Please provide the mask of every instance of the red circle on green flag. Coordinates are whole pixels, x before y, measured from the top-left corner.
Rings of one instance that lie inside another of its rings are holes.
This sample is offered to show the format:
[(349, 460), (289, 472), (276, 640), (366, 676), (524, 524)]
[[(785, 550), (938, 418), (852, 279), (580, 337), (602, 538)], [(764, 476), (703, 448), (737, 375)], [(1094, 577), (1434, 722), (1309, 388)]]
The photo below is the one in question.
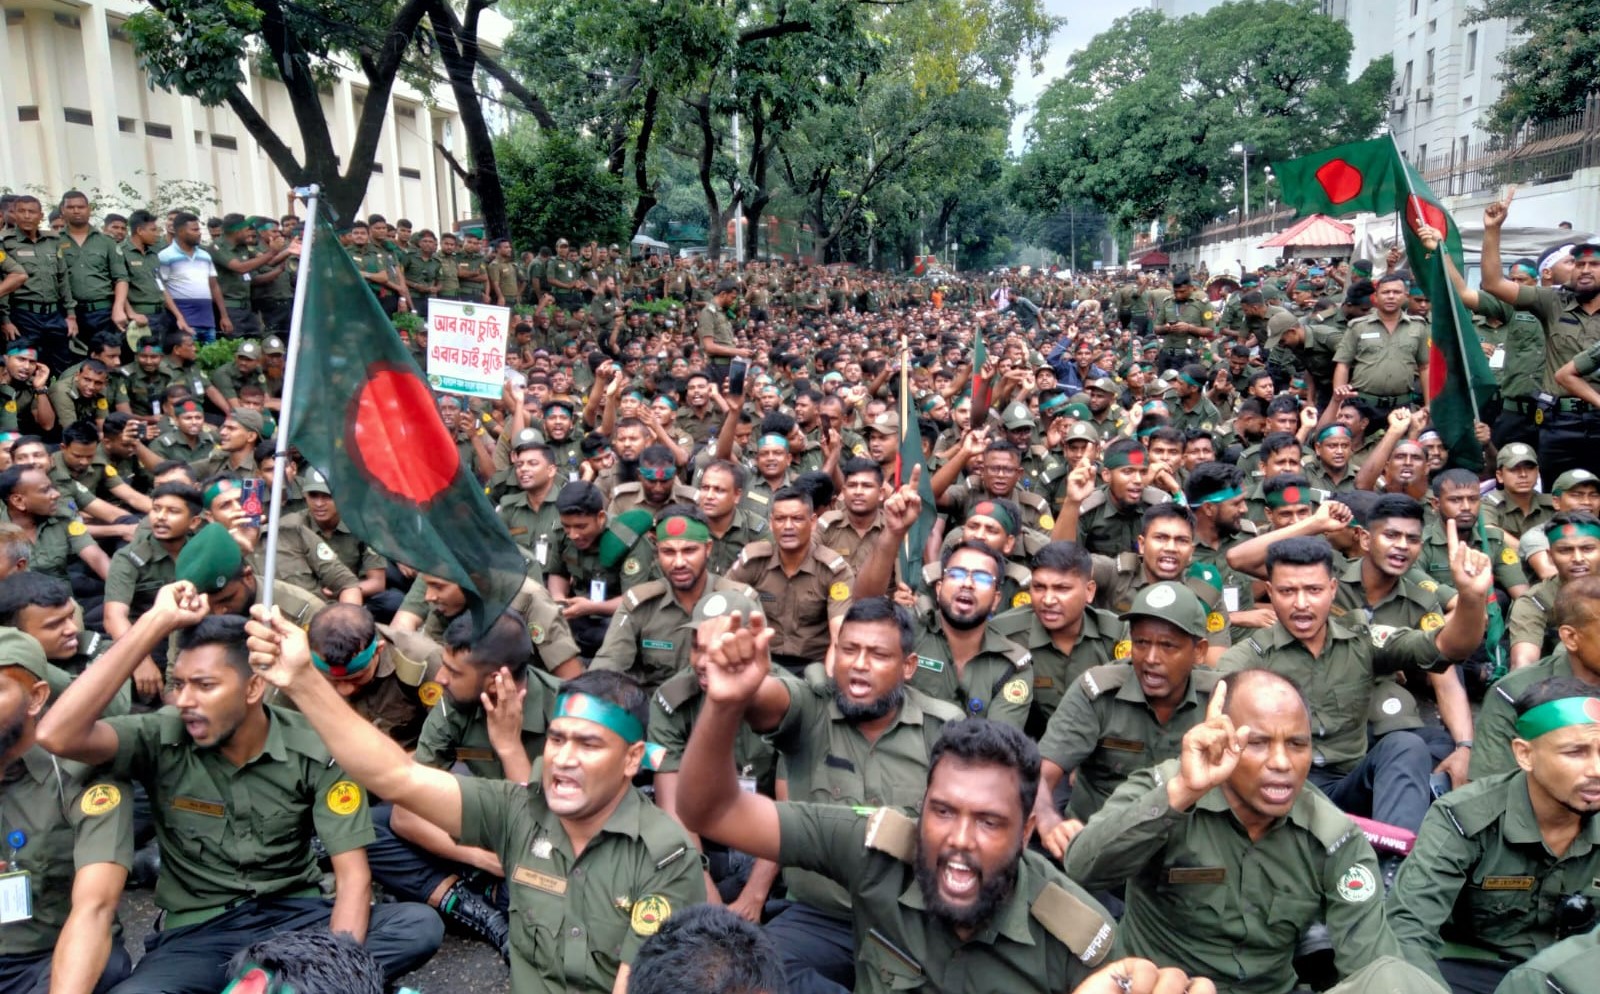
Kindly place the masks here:
[(1413, 231), (1418, 231), (1420, 224), (1424, 223), (1448, 237), (1448, 218), (1442, 209), (1437, 205), (1423, 200), (1414, 194), (1408, 197), (1407, 222)]
[(1359, 195), (1364, 183), (1364, 177), (1360, 170), (1342, 158), (1336, 158), (1324, 164), (1316, 170), (1314, 175), (1332, 204), (1339, 205), (1354, 199)]
[(1430, 341), (1429, 350), (1428, 380), (1425, 399), (1430, 402), (1442, 394), (1448, 379), (1449, 371), (1444, 357), (1438, 346)]
[(392, 494), (418, 504), (429, 502), (452, 484), (461, 467), (455, 444), (443, 425), (430, 394), (418, 376), (407, 370), (381, 363), (368, 368), (368, 378), (350, 406), (347, 429), (348, 447), (357, 465), (370, 480)]

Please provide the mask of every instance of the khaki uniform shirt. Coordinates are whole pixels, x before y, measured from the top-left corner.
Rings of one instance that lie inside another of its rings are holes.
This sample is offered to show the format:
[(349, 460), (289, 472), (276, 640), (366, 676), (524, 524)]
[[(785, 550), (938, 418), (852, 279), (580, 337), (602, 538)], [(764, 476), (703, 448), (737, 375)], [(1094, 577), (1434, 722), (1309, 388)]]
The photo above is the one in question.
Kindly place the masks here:
[(1515, 306), (1518, 310), (1531, 312), (1539, 318), (1545, 333), (1543, 389), (1558, 397), (1566, 396), (1568, 392), (1555, 381), (1555, 373), (1564, 365), (1600, 341), (1600, 312), (1588, 313), (1574, 295), (1563, 288), (1543, 287), (1519, 287)]
[(1067, 854), (1066, 872), (1081, 885), (1092, 890), (1127, 881), (1127, 909), (1121, 923), (1127, 953), (1179, 967), (1191, 976), (1206, 976), (1238, 994), (1286, 994), (1297, 984), (1292, 962), (1299, 936), (1313, 922), (1324, 921), (1334, 937), (1335, 966), (1342, 977), (1354, 974), (1378, 956), (1399, 954), (1398, 942), (1385, 921), (1382, 887), (1374, 850), (1349, 818), (1314, 788), (1303, 787), (1288, 815), (1255, 841), (1241, 828), (1220, 787), (1211, 790), (1188, 811), (1175, 811), (1167, 800), (1167, 783), (1179, 773), (1174, 759), (1132, 774), (1074, 841)]
[(1426, 321), (1403, 313), (1394, 331), (1390, 333), (1375, 313), (1349, 323), (1335, 355), (1335, 362), (1349, 364), (1349, 385), (1362, 394), (1385, 397), (1406, 396), (1412, 394), (1420, 367), (1428, 362), (1429, 326)]
[(826, 549), (813, 545), (794, 574), (788, 574), (782, 564), (777, 546), (769, 541), (759, 541), (746, 545), (726, 577), (733, 582), (748, 584), (758, 592), (769, 626), (776, 632), (769, 649), (773, 655), (815, 660), (823, 658), (831, 642), (830, 622), (842, 618), (848, 609), (855, 579), (854, 572), (843, 558)]
[[(526, 621), (537, 659), (546, 670), (553, 670), (580, 654), (560, 607), (539, 580), (527, 579), (508, 605), (509, 609), (517, 611)], [(442, 642), (444, 633), (454, 618), (447, 618), (425, 602), (425, 584), (420, 575), (414, 582), (399, 610), (424, 618), (420, 634), (436, 642)]]
[(848, 514), (842, 510), (827, 511), (818, 517), (816, 531), (817, 541), (820, 545), (833, 551), (846, 560), (854, 572), (858, 574), (864, 566), (883, 527), (883, 517), (881, 509), (865, 532), (859, 532), (851, 523)]

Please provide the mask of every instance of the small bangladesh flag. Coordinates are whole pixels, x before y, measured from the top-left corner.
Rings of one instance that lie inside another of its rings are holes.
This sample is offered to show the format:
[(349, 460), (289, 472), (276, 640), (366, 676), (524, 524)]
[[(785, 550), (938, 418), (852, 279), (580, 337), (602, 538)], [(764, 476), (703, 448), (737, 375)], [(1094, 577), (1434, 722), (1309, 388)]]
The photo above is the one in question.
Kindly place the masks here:
[[(1482, 445), (1476, 439), (1475, 424), (1497, 387), (1465, 304), (1461, 301), (1445, 268), (1445, 252), (1460, 273), (1464, 261), (1459, 230), (1422, 178), (1400, 154), (1392, 136), (1339, 146), (1273, 166), (1285, 201), (1302, 213), (1349, 214), (1358, 212), (1399, 213), (1411, 274), (1430, 302), (1431, 332), (1427, 377), (1423, 387), (1432, 422), (1449, 451), (1449, 463), (1476, 471), (1483, 469)], [(1420, 239), (1419, 230), (1424, 224), (1443, 234), (1443, 242), (1430, 251)]]
[[(893, 482), (896, 488), (910, 483), (913, 467), (921, 467), (917, 487), (922, 504), (917, 519), (902, 542), (899, 558), (901, 579), (915, 591), (923, 588), (922, 567), (924, 546), (937, 518), (936, 501), (932, 486), (932, 475), (926, 464), (919, 422), (919, 412), (912, 399), (909, 369), (909, 346), (903, 339), (899, 399), (899, 446)], [(975, 334), (975, 363), (981, 365), (983, 351), (981, 330)], [(975, 364), (973, 376), (978, 375)]]
[(504, 611), (523, 583), (528, 566), (445, 427), (424, 379), (382, 308), (324, 219), (317, 217), (315, 236), (298, 272), (306, 294), (302, 322), (295, 327), (292, 340), (299, 353), (295, 386), (288, 413), (290, 439), (310, 464), (324, 474), (350, 532), (384, 556), (461, 586), (479, 633)]

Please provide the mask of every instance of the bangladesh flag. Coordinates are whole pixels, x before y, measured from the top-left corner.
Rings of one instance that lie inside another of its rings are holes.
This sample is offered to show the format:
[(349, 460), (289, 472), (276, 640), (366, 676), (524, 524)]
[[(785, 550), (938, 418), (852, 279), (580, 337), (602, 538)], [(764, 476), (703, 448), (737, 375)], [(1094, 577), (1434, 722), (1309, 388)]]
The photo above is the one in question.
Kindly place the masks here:
[[(923, 550), (937, 517), (936, 501), (931, 482), (931, 472), (925, 462), (918, 417), (919, 413), (912, 400), (909, 371), (909, 346), (903, 340), (899, 400), (899, 450), (893, 483), (897, 487), (909, 484), (912, 467), (922, 466), (918, 485), (921, 507), (917, 520), (909, 530), (901, 545), (899, 560), (901, 579), (914, 590), (922, 589)], [(982, 357), (982, 335), (978, 333), (975, 347), (978, 357)]]
[(384, 556), (460, 585), (480, 634), (505, 609), (524, 581), (527, 565), (444, 426), (424, 379), (385, 313), (326, 222), (319, 215), (309, 253), (300, 262), (299, 277), (305, 292), (303, 317), (291, 340), (299, 355), (292, 399), (285, 413), (292, 443), (327, 479), (342, 518), (354, 534)]
[[(1427, 382), (1423, 384), (1432, 423), (1449, 449), (1449, 464), (1482, 471), (1482, 450), (1473, 425), (1497, 387), (1468, 312), (1448, 277), (1442, 252), (1448, 252), (1458, 271), (1462, 271), (1463, 257), (1459, 231), (1420, 175), (1401, 157), (1392, 136), (1343, 145), (1273, 166), (1285, 201), (1302, 213), (1349, 214), (1359, 212), (1400, 213), (1407, 256), (1413, 276), (1430, 301), (1431, 331)], [(1445, 234), (1444, 244), (1429, 252), (1422, 243), (1417, 231), (1423, 223)]]

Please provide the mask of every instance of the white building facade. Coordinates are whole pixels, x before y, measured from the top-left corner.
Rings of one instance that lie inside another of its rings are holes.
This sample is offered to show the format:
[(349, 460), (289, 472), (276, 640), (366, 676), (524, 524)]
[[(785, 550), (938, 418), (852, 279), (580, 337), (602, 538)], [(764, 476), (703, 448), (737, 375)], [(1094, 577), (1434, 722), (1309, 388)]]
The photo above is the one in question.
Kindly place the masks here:
[[(193, 99), (151, 87), (120, 25), (143, 6), (133, 0), (91, 0), (79, 3), (42, 0), (7, 0), (0, 35), (0, 188), (52, 198), (73, 187), (105, 193), (128, 183), (145, 199), (155, 196), (157, 185), (173, 181), (200, 182), (214, 190), (215, 203), (195, 205), (202, 214), (229, 211), (276, 216), (286, 211), (289, 186), (228, 107), (206, 108)], [(472, 213), (470, 197), (434, 144), (440, 143), (466, 162), (464, 137), (449, 85), (440, 82), (430, 100), (398, 80), (390, 96), (363, 212), (410, 218), (416, 226), (447, 230)], [(361, 75), (346, 71), (321, 95), (336, 149), (349, 150), (367, 94)], [(256, 76), (245, 59), (246, 94), (275, 132), (299, 154), (301, 147), (287, 92), (277, 81)]]

